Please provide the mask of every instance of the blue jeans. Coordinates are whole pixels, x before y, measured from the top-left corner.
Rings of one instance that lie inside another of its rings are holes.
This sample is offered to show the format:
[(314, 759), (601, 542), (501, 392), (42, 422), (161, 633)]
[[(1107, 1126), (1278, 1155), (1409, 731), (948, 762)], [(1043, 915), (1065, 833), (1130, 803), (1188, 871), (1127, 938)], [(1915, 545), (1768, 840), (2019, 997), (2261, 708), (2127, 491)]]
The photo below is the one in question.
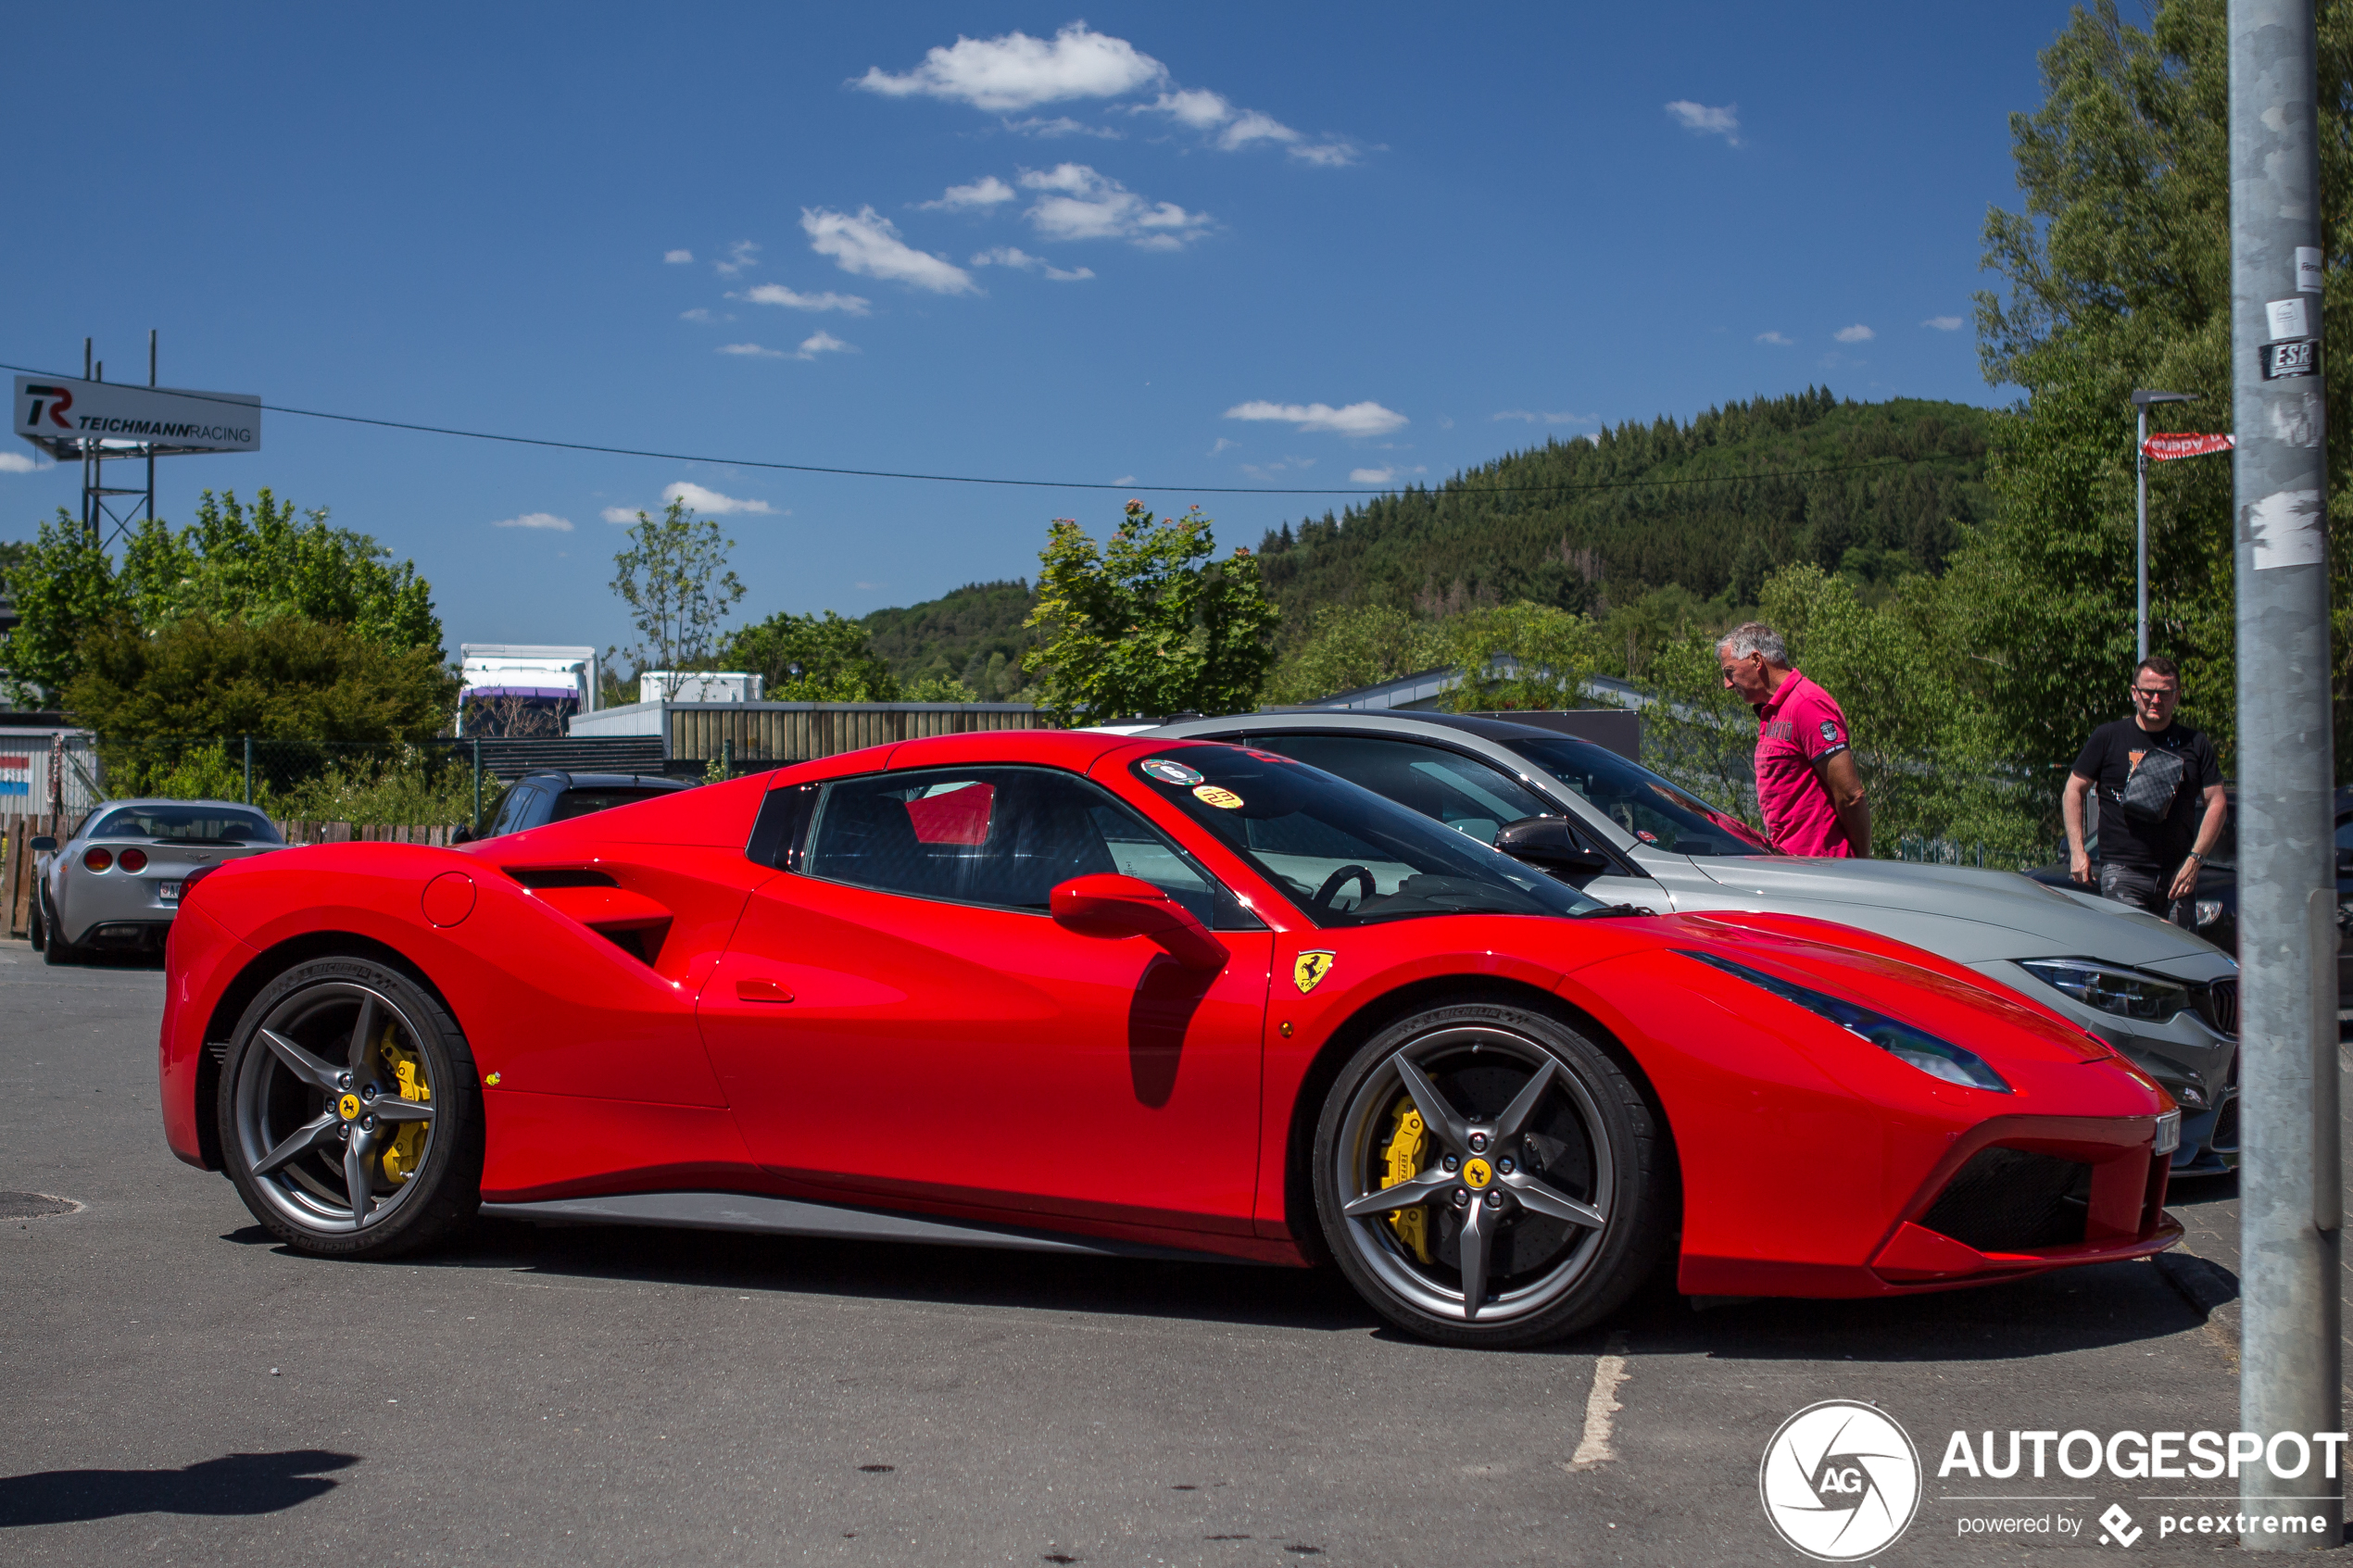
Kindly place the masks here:
[(2133, 906), (2187, 928), (2192, 924), (2187, 901), (2173, 901), (2167, 896), (2171, 879), (2149, 869), (2102, 861), (2098, 869), (2098, 891), (2102, 897)]

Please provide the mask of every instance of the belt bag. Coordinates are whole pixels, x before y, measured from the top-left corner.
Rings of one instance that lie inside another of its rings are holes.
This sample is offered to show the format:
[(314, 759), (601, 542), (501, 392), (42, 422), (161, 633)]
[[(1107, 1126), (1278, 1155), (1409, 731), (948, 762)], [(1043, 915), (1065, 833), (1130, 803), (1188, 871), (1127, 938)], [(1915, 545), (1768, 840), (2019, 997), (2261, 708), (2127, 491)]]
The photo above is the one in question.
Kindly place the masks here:
[(2133, 768), (2119, 800), (2128, 820), (2142, 826), (2162, 823), (2170, 814), (2184, 776), (2183, 759), (2175, 752), (2152, 749)]

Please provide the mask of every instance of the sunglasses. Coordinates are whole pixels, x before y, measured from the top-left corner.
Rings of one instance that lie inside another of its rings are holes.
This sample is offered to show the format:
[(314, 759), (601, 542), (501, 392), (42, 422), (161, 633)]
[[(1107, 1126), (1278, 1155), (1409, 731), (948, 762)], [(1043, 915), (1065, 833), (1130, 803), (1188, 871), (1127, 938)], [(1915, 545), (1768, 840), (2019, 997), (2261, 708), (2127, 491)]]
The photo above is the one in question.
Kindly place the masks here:
[(2145, 688), (2136, 686), (2131, 689), (2132, 695), (2136, 697), (2151, 701), (2166, 698), (2178, 697), (2178, 692), (2170, 688)]

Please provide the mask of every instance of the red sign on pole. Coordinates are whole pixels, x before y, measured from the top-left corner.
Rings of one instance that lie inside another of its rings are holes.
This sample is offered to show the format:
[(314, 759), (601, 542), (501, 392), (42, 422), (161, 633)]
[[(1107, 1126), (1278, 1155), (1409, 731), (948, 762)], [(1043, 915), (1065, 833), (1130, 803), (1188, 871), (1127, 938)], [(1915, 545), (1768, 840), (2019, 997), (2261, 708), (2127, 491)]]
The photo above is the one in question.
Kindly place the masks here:
[(2234, 448), (2233, 435), (2178, 433), (2151, 434), (2145, 442), (2142, 449), (2145, 456), (2155, 460), (2169, 460), (2207, 455)]

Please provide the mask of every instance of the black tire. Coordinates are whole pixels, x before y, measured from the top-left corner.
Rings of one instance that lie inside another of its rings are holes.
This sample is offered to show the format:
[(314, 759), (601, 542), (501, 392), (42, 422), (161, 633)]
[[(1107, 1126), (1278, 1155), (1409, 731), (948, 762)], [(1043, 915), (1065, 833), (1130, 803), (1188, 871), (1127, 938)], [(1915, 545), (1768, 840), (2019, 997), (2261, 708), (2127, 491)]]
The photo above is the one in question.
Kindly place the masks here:
[[(1522, 1006), (1467, 1000), (1427, 1008), (1391, 1024), (1356, 1051), (1327, 1092), (1317, 1124), (1312, 1168), (1317, 1223), (1337, 1265), (1374, 1311), (1398, 1329), (1442, 1344), (1497, 1349), (1538, 1345), (1575, 1333), (1613, 1312), (1656, 1268), (1677, 1226), (1674, 1160), (1667, 1133), (1634, 1079), (1612, 1054), (1558, 1018)], [(1484, 1256), (1478, 1293), (1467, 1288), (1465, 1252)]]
[(53, 966), (74, 965), (84, 961), (85, 950), (63, 937), (55, 917), (54, 908), (44, 888), (38, 898), (41, 936), (36, 945), (43, 953), (44, 963)]
[[(368, 959), (337, 956), (301, 963), (267, 985), (239, 1019), (220, 1080), (217, 1111), (224, 1164), (247, 1207), (262, 1225), (297, 1250), (325, 1256), (374, 1259), (426, 1247), (468, 1221), (479, 1208), (483, 1142), (479, 1085), (470, 1048), (454, 1018), (409, 975)], [(365, 1187), (354, 1202), (354, 1175)]]

